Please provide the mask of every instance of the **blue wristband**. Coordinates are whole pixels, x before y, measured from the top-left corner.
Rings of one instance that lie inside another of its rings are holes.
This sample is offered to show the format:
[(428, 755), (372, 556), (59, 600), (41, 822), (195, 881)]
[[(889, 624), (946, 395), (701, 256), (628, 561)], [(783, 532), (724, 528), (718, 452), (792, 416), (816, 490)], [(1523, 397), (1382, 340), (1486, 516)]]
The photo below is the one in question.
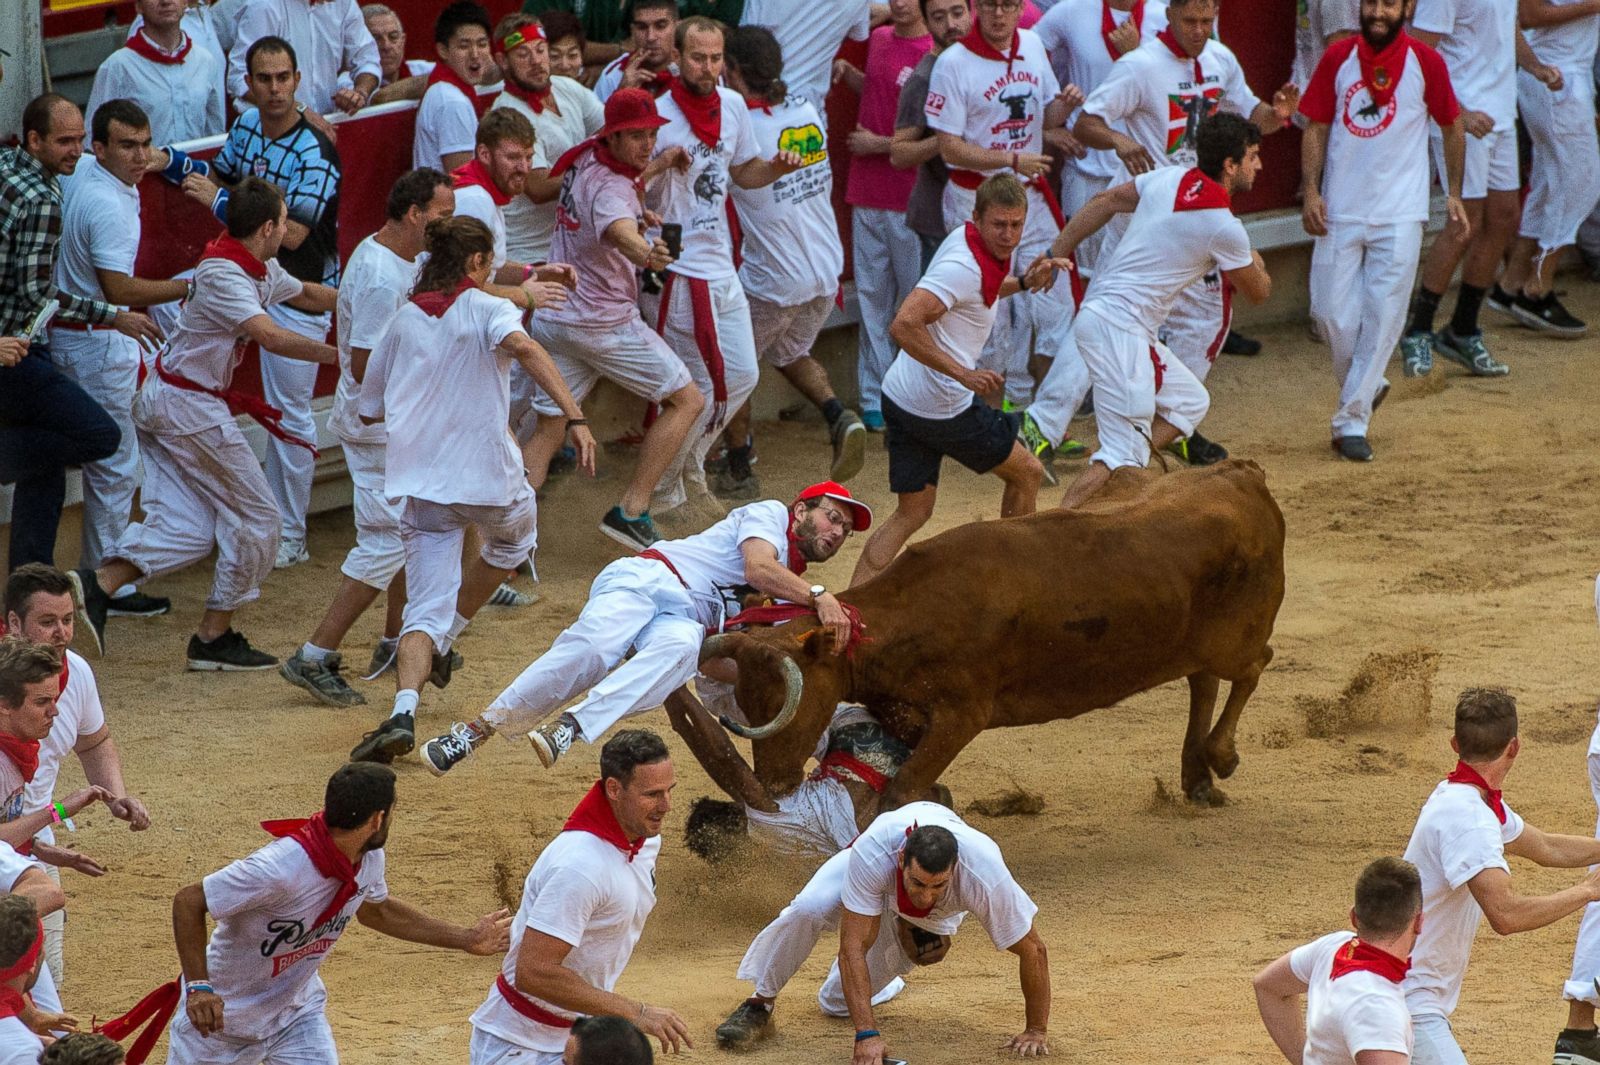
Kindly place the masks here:
[(872, 1038), (880, 1038), (881, 1034), (879, 1030), (873, 1029), (858, 1030), (855, 1035), (855, 1040), (857, 1043)]
[(218, 191), (212, 205), (212, 212), (216, 218), (226, 226), (228, 220), (227, 215), (227, 207), (229, 200), (229, 191), (226, 187)]

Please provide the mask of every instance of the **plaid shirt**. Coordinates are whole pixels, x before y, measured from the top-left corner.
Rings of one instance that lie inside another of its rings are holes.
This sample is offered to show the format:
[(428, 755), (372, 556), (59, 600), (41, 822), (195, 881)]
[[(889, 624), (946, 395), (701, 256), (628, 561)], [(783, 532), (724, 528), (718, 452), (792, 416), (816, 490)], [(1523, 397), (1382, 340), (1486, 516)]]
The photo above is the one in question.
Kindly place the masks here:
[(60, 301), (59, 320), (99, 325), (111, 322), (119, 310), (115, 305), (66, 293), (53, 283), (53, 271), (63, 228), (62, 196), (57, 180), (31, 155), (19, 147), (0, 151), (0, 336), (19, 335), (30, 320), (51, 298)]

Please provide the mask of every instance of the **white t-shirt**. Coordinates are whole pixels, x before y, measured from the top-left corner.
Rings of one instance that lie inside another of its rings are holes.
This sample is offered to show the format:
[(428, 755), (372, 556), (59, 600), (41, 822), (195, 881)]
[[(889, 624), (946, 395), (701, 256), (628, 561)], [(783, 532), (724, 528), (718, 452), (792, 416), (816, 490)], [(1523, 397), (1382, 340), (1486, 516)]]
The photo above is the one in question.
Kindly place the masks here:
[[(35, 860), (23, 856), (7, 844), (0, 842), (0, 891), (13, 892), (18, 882), (30, 871), (40, 870), (40, 864)], [(36, 1004), (42, 1009), (60, 1012), (63, 1008), (49, 965), (43, 965), (30, 993)], [(37, 1060), (37, 1051), (34, 1059), (29, 1059), (30, 1065)]]
[(760, 157), (770, 158), (783, 149), (797, 152), (805, 162), (801, 168), (760, 189), (731, 188), (743, 236), (740, 280), (749, 296), (792, 307), (837, 292), (844, 259), (832, 198), (833, 183), (824, 124), (815, 107), (800, 96), (791, 96), (782, 104), (747, 111)]
[(594, 152), (588, 152), (563, 174), (558, 200), (557, 223), (550, 249), (551, 261), (573, 265), (577, 275), (576, 287), (567, 301), (540, 312), (542, 319), (582, 328), (616, 326), (639, 321), (639, 284), (637, 267), (604, 235), (618, 221), (633, 225), (642, 233), (642, 198), (633, 180), (598, 161)]
[(473, 153), (475, 149), (478, 116), (472, 100), (457, 86), (447, 81), (438, 81), (428, 87), (418, 108), (415, 126), (412, 163), (413, 168), (428, 167), (443, 169), (443, 156), (455, 153)]
[(502, 207), (495, 203), (489, 192), (481, 186), (472, 185), (455, 189), (455, 215), (474, 217), (485, 223), (490, 229), (493, 239), (493, 258), (492, 265), (496, 271), (507, 261), (507, 232)]
[(866, 40), (871, 31), (869, 0), (812, 0), (800, 11), (791, 0), (746, 0), (741, 18), (741, 25), (764, 27), (772, 32), (782, 50), (784, 79), (791, 93), (803, 96), (822, 113), (831, 83), (832, 63), (844, 39)]
[(1517, 115), (1516, 46), (1518, 7), (1516, 0), (1417, 0), (1412, 24), (1415, 29), (1443, 35), (1436, 49), (1447, 65), (1457, 95), (1465, 109), (1485, 112), (1493, 119), (1495, 131), (1512, 129)]
[[(1247, 85), (1241, 66), (1233, 52), (1216, 40), (1207, 41), (1198, 60), (1176, 55), (1163, 41), (1155, 40), (1138, 47), (1113, 64), (1105, 80), (1089, 95), (1082, 109), (1122, 129), (1158, 163), (1186, 168), (1196, 165), (1194, 138), (1199, 121), (1221, 109), (1249, 116), (1261, 102)], [(1116, 177), (1125, 180), (1127, 172), (1119, 162)], [(1195, 75), (1197, 64), (1202, 76), (1197, 83)]]
[[(925, 112), (928, 129), (954, 135), (981, 148), (1011, 152), (1043, 152), (1043, 110), (1061, 90), (1043, 44), (1034, 32), (1017, 30), (1016, 60), (1012, 63), (978, 56), (960, 42), (949, 47), (934, 61)], [(978, 172), (987, 176), (1007, 168)]]
[[(859, 833), (853, 801), (846, 784), (829, 776), (808, 776), (791, 792), (775, 800), (779, 808), (775, 814), (745, 806), (749, 835), (767, 844), (780, 853), (831, 857), (850, 845)], [(873, 720), (871, 714), (858, 704), (840, 703), (827, 729), (820, 737), (811, 758), (819, 762), (827, 755), (832, 734), (837, 729), (866, 720)], [(733, 704), (730, 710), (743, 719), (729, 688), (726, 702)], [(705, 698), (707, 683), (697, 680), (696, 688)]]
[(359, 244), (346, 264), (339, 287), (336, 326), (340, 373), (329, 427), (344, 442), (376, 444), (386, 440), (384, 424), (364, 425), (357, 412), (361, 385), (354, 379), (351, 367), (351, 349), (362, 348), (372, 351), (398, 308), (408, 299), (423, 260), (406, 260), (380, 243), (374, 233)]
[[(1011, 875), (997, 844), (946, 807), (932, 802), (915, 802), (879, 816), (849, 847), (850, 857), (841, 901), (846, 911), (868, 917), (898, 915), (912, 925), (937, 934), (953, 935), (969, 912), (983, 926), (997, 949), (1007, 950), (1029, 933), (1038, 907)], [(902, 850), (911, 828), (931, 825), (943, 826), (955, 836), (958, 848), (955, 870), (943, 899), (926, 915), (919, 917), (901, 912), (898, 902)]]
[[(531, 170), (549, 170), (563, 154), (595, 133), (604, 123), (603, 107), (593, 92), (579, 82), (565, 76), (552, 76), (551, 93), (561, 113), (549, 106), (537, 114), (521, 99), (506, 91), (497, 97), (492, 107), (515, 109), (528, 118), (535, 131), (535, 147)], [(503, 210), (507, 235), (507, 255), (514, 260), (526, 263), (549, 261), (556, 218), (556, 202), (535, 205), (526, 195), (518, 195)]]
[(12, 1016), (0, 1019), (0, 1065), (36, 1065), (44, 1044), (18, 1017)]
[[(304, 285), (284, 270), (275, 258), (267, 261), (265, 278), (256, 281), (238, 265), (222, 258), (203, 258), (194, 271), (195, 295), (183, 304), (176, 329), (171, 330), (161, 360), (165, 369), (211, 389), (227, 389), (247, 345), (240, 328), (245, 321), (266, 314), (265, 307), (294, 298), (303, 293)], [(233, 422), (234, 416), (222, 399), (168, 385), (153, 371), (146, 379), (134, 406), (136, 420), (153, 431), (182, 435)]]
[(1347, 222), (1426, 222), (1429, 212), (1428, 122), (1430, 115), (1448, 125), (1458, 112), (1447, 69), (1435, 50), (1410, 39), (1398, 85), (1385, 108), (1378, 109), (1362, 79), (1354, 38), (1335, 43), (1319, 64), (1301, 100), (1300, 110), (1311, 119), (1330, 125), (1321, 187), (1329, 220)]
[(86, 146), (92, 142), (92, 118), (100, 106), (110, 99), (129, 99), (139, 105), (149, 118), (153, 145), (162, 146), (222, 134), (227, 129), (222, 70), (217, 56), (195, 38), (182, 62), (173, 64), (154, 62), (125, 47), (117, 49), (98, 67), (85, 111)]
[[(1542, 63), (1558, 67), (1569, 80), (1582, 77), (1593, 77), (1597, 46), (1600, 42), (1600, 15), (1592, 14), (1562, 23), (1530, 28), (1523, 31), (1528, 43)], [(1552, 0), (1560, 6), (1577, 0)]]
[(715, 147), (708, 147), (693, 133), (682, 111), (667, 93), (656, 99), (658, 113), (669, 122), (658, 131), (656, 155), (678, 145), (688, 152), (691, 164), (686, 172), (671, 170), (653, 183), (648, 194), (649, 202), (665, 222), (683, 226), (682, 254), (668, 269), (687, 277), (716, 280), (735, 276), (725, 203), (732, 180), (729, 170), (759, 156), (745, 101), (738, 94), (719, 86), (716, 91), (721, 95), (721, 123), (719, 139)]
[(55, 285), (68, 292), (88, 299), (106, 300), (95, 270), (101, 269), (132, 276), (141, 235), (140, 196), (137, 186), (128, 186), (90, 156), (82, 158), (71, 181), (63, 189), (63, 229), (54, 270)]
[(313, 5), (306, 0), (250, 0), (241, 4), (227, 71), (229, 93), (237, 98), (245, 95), (245, 60), (250, 44), (272, 34), (286, 39), (295, 50), (301, 78), (297, 99), (321, 113), (333, 112), (332, 98), (342, 72), (381, 78), (381, 64), (376, 44), (366, 26), (357, 0), (321, 0)]
[(1411, 966), (1403, 987), (1411, 1015), (1450, 1015), (1456, 1006), (1482, 911), (1467, 883), (1486, 868), (1508, 869), (1503, 846), (1521, 836), (1524, 820), (1505, 804), (1506, 822), (1501, 825), (1479, 790), (1470, 785), (1440, 782), (1424, 805), (1403, 857), (1418, 867), (1423, 895), (1424, 926), (1412, 953)]
[(302, 847), (291, 838), (281, 838), (205, 877), (202, 884), (207, 909), (216, 923), (206, 953), (210, 982), (224, 1003), (228, 1037), (255, 1041), (276, 1033), (303, 1012), (320, 1011), (326, 998), (318, 968), (362, 905), (386, 900), (385, 854), (381, 848), (364, 855), (356, 876), (358, 891), (331, 920), (318, 927), (312, 924), (334, 897), (336, 882), (320, 875)]
[(1225, 271), (1247, 267), (1253, 262), (1248, 237), (1242, 222), (1226, 207), (1178, 210), (1178, 205), (1195, 191), (1197, 172), (1164, 166), (1134, 178), (1140, 201), (1111, 257), (1095, 272), (1083, 304), (1142, 333), (1153, 343), (1177, 295), (1195, 281), (1217, 270)]
[(521, 312), (507, 300), (473, 288), (462, 293), (441, 317), (432, 317), (408, 299), (394, 315), (372, 350), (362, 390), (360, 413), (385, 419), (388, 431), (385, 490), (390, 499), (415, 498), (439, 503), (499, 506), (509, 503), (525, 483), (521, 455), (509, 430), (509, 371), (513, 360), (500, 349), (507, 337), (523, 333)]
[[(522, 900), (512, 926), (510, 944), (501, 973), (515, 987), (516, 964), (523, 937), (529, 927), (572, 946), (561, 964), (593, 987), (611, 992), (632, 954), (655, 902), (655, 866), (661, 844), (659, 836), (647, 839), (633, 860), (612, 844), (586, 831), (563, 831), (545, 847), (526, 878)], [(474, 1026), (515, 1045), (549, 1053), (561, 1052), (570, 1030), (542, 1024), (520, 1015), (493, 986), (486, 999), (470, 1019)], [(546, 1010), (567, 1018), (572, 1012), (535, 999)]]
[[(951, 232), (942, 243), (917, 287), (933, 294), (947, 307), (946, 313), (927, 328), (938, 348), (964, 367), (975, 369), (996, 317), (1001, 301), (986, 306), (982, 297), (982, 274), (967, 241), (965, 225)], [(962, 413), (972, 405), (973, 393), (953, 378), (922, 363), (900, 349), (882, 382), (883, 393), (906, 412), (928, 419), (949, 419)]]
[(789, 508), (777, 500), (762, 500), (733, 509), (726, 517), (699, 533), (679, 539), (659, 542), (653, 548), (669, 559), (695, 601), (700, 621), (709, 624), (720, 624), (722, 612), (730, 616), (740, 610), (740, 590), (747, 586), (742, 545), (753, 538), (761, 540), (775, 547), (779, 563), (789, 565), (788, 531), (790, 526)]
[[(23, 799), (23, 813), (44, 810), (51, 803), (61, 765), (82, 738), (100, 731), (106, 724), (95, 676), (85, 660), (69, 648), (66, 652), (68, 684), (58, 697), (56, 717), (47, 736), (41, 741), (38, 767), (32, 781), (27, 784)], [(53, 831), (48, 826), (35, 835), (47, 843), (54, 843)]]
[[(1034, 29), (1048, 51), (1053, 69), (1060, 85), (1075, 85), (1087, 95), (1102, 83), (1109, 74), (1115, 60), (1106, 45), (1101, 32), (1103, 10), (1109, 10), (1114, 25), (1120, 27), (1131, 17), (1131, 13), (1110, 8), (1103, 0), (1062, 0), (1047, 12)], [(1082, 173), (1108, 179), (1118, 174), (1118, 161), (1114, 152), (1107, 150), (1092, 150), (1083, 159), (1071, 160), (1069, 164)], [(1151, 42), (1168, 24), (1166, 5), (1158, 0), (1146, 0), (1140, 31), (1140, 43)], [(1113, 126), (1118, 132), (1126, 132), (1120, 123)]]
[(1296, 978), (1307, 984), (1306, 1038), (1302, 1065), (1349, 1065), (1361, 1051), (1388, 1051), (1410, 1055), (1413, 1046), (1410, 1017), (1400, 985), (1378, 974), (1366, 971), (1352, 971), (1335, 980), (1330, 978), (1335, 953), (1356, 937), (1352, 931), (1333, 932), (1290, 952), (1290, 967)]

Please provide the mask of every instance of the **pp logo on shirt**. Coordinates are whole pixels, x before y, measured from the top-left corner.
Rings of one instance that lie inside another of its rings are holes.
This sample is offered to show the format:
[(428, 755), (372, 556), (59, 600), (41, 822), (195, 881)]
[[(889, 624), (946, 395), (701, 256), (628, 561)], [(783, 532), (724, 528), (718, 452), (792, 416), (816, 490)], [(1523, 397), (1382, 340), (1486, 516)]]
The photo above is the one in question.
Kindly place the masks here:
[(942, 94), (930, 92), (925, 103), (925, 113), (930, 116), (937, 116), (941, 114), (946, 103), (946, 97)]
[(1395, 99), (1392, 95), (1384, 108), (1380, 108), (1368, 92), (1364, 83), (1357, 81), (1347, 89), (1342, 102), (1342, 123), (1349, 133), (1360, 138), (1375, 137), (1389, 127), (1396, 113)]

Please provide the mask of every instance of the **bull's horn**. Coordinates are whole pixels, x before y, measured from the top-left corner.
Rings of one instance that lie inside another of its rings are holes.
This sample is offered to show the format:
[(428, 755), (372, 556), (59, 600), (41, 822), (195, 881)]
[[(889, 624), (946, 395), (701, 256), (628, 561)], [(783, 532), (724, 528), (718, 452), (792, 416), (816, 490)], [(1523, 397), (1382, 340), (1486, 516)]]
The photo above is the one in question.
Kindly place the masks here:
[[(719, 719), (725, 728), (739, 736), (752, 740), (765, 739), (777, 734), (791, 722), (797, 711), (803, 691), (803, 675), (798, 665), (786, 655), (779, 655), (785, 681), (786, 693), (785, 702), (774, 719), (765, 725), (753, 727), (743, 725), (725, 714)], [(712, 637), (706, 641), (707, 645), (721, 637)]]
[(703, 665), (708, 660), (713, 658), (732, 657), (742, 634), (728, 633), (719, 633), (707, 637), (703, 640), (699, 655), (699, 663)]

